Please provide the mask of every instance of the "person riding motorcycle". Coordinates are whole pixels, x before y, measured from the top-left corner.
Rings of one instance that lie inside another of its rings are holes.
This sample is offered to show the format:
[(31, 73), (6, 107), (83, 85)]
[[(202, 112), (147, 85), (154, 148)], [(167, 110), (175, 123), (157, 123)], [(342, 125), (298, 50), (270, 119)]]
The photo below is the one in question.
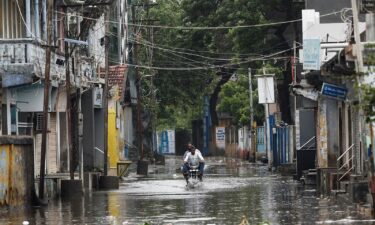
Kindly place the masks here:
[(188, 153), (186, 155), (184, 159), (183, 172), (184, 178), (185, 176), (186, 181), (188, 181), (188, 173), (190, 169), (190, 167), (194, 166), (194, 167), (198, 166), (198, 177), (201, 182), (202, 180), (202, 179), (204, 168), (204, 159), (202, 155), (199, 150), (192, 146), (191, 151)]
[[(184, 154), (182, 158), (183, 162), (184, 160), (186, 157), (188, 153), (190, 153), (193, 148), (194, 148), (196, 152), (201, 154), (201, 152), (197, 149), (196, 149), (194, 145), (190, 144), (192, 143), (190, 141), (187, 145), (187, 149)], [(180, 169), (183, 174), (183, 169), (184, 163), (182, 163), (181, 167)]]
[(194, 148), (196, 152), (201, 154), (200, 150), (196, 149), (195, 146), (190, 143), (187, 144), (187, 149), (184, 154), (183, 156), (183, 160), (184, 160), (189, 152), (192, 152), (190, 151)]

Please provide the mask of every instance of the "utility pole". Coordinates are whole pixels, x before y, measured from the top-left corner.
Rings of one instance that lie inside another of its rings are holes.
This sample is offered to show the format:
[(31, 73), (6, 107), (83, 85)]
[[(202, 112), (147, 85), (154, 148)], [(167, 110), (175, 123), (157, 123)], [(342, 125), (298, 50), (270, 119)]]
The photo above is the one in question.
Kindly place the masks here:
[[(64, 42), (65, 59), (65, 63), (66, 85), (66, 107), (67, 129), (67, 137), (69, 152), (69, 167), (70, 179), (74, 181), (74, 169), (75, 171), (73, 160), (74, 155), (73, 153), (74, 151), (72, 143), (72, 133), (71, 112), (71, 89), (70, 68), (70, 59), (69, 46), (69, 42)], [(67, 36), (68, 30), (68, 16), (66, 16), (64, 26), (64, 30), (65, 36)], [(65, 13), (67, 13), (67, 8), (65, 8)]]
[(104, 117), (104, 175), (107, 176), (108, 172), (108, 85), (109, 65), (109, 39), (108, 35), (109, 29), (109, 11), (107, 7), (106, 6), (105, 19), (105, 35), (104, 39), (105, 49), (105, 81), (103, 93)]
[[(353, 17), (354, 38), (356, 45), (356, 56), (357, 54), (356, 63), (356, 70), (357, 74), (356, 78), (358, 86), (358, 92), (359, 106), (360, 104), (359, 110), (359, 114), (363, 116), (363, 110), (361, 106), (362, 100), (362, 93), (361, 89), (362, 81), (360, 74), (363, 73), (363, 64), (362, 47), (360, 37), (359, 29), (358, 8), (357, 1), (355, 0), (351, 0)], [(366, 155), (366, 151), (364, 150), (367, 148), (363, 148), (363, 129), (364, 127), (362, 123), (363, 123), (362, 117), (360, 117), (358, 126), (359, 138), (360, 138), (359, 143), (359, 149), (362, 150), (362, 155)], [(361, 173), (363, 168), (363, 163), (358, 160), (362, 157), (360, 157), (360, 151), (359, 153), (358, 151), (356, 163), (357, 162), (356, 174)], [(370, 171), (373, 169), (369, 167)]]
[[(142, 161), (144, 157), (143, 146), (143, 133), (141, 117), (141, 93), (140, 89), (141, 87), (140, 83), (141, 81), (139, 71), (139, 67), (135, 66), (136, 87), (137, 95), (137, 108), (136, 106), (137, 114), (137, 138), (138, 142), (137, 145), (138, 149), (140, 152), (140, 161)], [(136, 30), (136, 26), (133, 26), (133, 34), (135, 41), (134, 43), (133, 41), (133, 61), (135, 65), (138, 65), (138, 60), (139, 44), (137, 43), (139, 39), (139, 35)], [(132, 20), (135, 21), (135, 7), (133, 4), (132, 9)]]
[(356, 0), (351, 0), (352, 7), (353, 19), (354, 36), (356, 44), (357, 62), (357, 69), (359, 73), (363, 72), (363, 63), (362, 46), (360, 37), (359, 26), (358, 7), (358, 1)]
[[(297, 43), (295, 40), (293, 43), (293, 58), (292, 63), (293, 61), (292, 68), (292, 75), (293, 73), (292, 83), (293, 87), (296, 83), (297, 81), (297, 65), (296, 61), (297, 53)], [(297, 97), (295, 94), (293, 97), (294, 101), (293, 105), (294, 113), (294, 128), (293, 126), (294, 132), (293, 136), (294, 138), (294, 147), (292, 148), (293, 152), (292, 153), (291, 162), (293, 162), (294, 156), (295, 155), (297, 155), (296, 148), (295, 139), (296, 141), (296, 122), (297, 102)]]
[[(356, 58), (357, 66), (356, 64), (357, 73), (356, 80), (357, 78), (358, 88), (359, 110), (360, 117), (359, 121), (359, 125), (360, 149), (362, 149), (362, 153), (365, 157), (367, 148), (362, 144), (365, 142), (363, 135), (364, 131), (363, 116), (364, 113), (361, 105), (362, 103), (362, 92), (361, 87), (362, 83), (362, 79), (360, 76), (364, 71), (363, 59), (362, 50), (363, 50), (360, 38), (359, 26), (358, 9), (358, 5), (356, 0), (351, 0), (353, 19), (354, 35), (355, 41), (357, 48), (356, 47), (357, 60)], [(367, 173), (368, 173), (367, 177), (369, 184), (369, 191), (372, 195), (372, 200), (371, 204), (373, 208), (371, 209), (373, 213), (375, 209), (375, 197), (372, 191), (375, 185), (374, 181), (375, 173), (374, 162), (373, 158), (374, 153), (373, 153), (369, 160), (367, 160), (368, 169)], [(373, 134), (372, 121), (369, 125), (371, 141), (373, 147)], [(359, 154), (355, 155), (359, 158), (358, 155)], [(358, 158), (356, 161), (359, 162)], [(366, 31), (369, 32), (369, 30)]]
[(118, 56), (118, 61), (121, 65), (123, 62), (122, 54), (122, 39), (123, 23), (121, 15), (123, 13), (122, 11), (122, 7), (121, 0), (117, 0), (116, 4), (117, 6), (117, 19), (118, 25), (117, 34)]
[(46, 53), (45, 76), (44, 93), (43, 112), (43, 120), (42, 141), (41, 152), (40, 167), (39, 198), (44, 200), (44, 187), (45, 169), (47, 141), (48, 118), (49, 95), (50, 83), (50, 72), (51, 60), (52, 28), (53, 0), (48, 0), (48, 28), (47, 33), (48, 31), (47, 44)]
[(250, 128), (249, 126), (250, 134), (250, 158), (251, 162), (255, 162), (256, 160), (256, 154), (253, 142), (254, 144), (254, 137), (255, 137), (253, 129), (254, 119), (253, 100), (253, 96), (252, 81), (252, 77), (251, 68), (248, 68), (249, 89), (249, 93), (250, 111)]

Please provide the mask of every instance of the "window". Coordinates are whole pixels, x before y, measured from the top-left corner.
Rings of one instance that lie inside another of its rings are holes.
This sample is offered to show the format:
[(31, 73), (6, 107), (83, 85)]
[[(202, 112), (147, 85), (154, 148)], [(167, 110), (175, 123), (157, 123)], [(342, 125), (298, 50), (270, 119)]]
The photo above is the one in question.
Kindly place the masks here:
[(30, 112), (18, 112), (18, 134), (21, 135), (32, 135), (33, 129), (33, 114)]
[[(25, 12), (24, 1), (19, 0), (18, 2), (15, 0), (0, 0), (0, 38), (5, 39), (9, 39), (20, 38), (25, 37), (25, 26), (22, 17), (25, 19)], [(23, 13), (21, 17), (20, 11)]]

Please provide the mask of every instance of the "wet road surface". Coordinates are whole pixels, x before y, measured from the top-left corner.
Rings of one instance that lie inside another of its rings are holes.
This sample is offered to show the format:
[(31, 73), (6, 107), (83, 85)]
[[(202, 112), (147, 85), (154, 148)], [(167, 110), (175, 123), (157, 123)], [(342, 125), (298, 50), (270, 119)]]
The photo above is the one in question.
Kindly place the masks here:
[(81, 198), (70, 200), (52, 200), (47, 207), (35, 208), (2, 214), (0, 218), (0, 224), (22, 224), (22, 221), (28, 221), (32, 224), (112, 224), (116, 225), (131, 224), (143, 224), (147, 222), (151, 224), (239, 224), (244, 216), (252, 224), (375, 224), (375, 221), (367, 219), (356, 211), (354, 205), (340, 203), (328, 198), (318, 198), (314, 189), (308, 187), (304, 187), (289, 177), (283, 177), (274, 174), (270, 174), (265, 166), (251, 164), (233, 159), (215, 158), (208, 159), (206, 163), (206, 172), (203, 183), (194, 189), (187, 189), (182, 175), (177, 172), (181, 159), (173, 157), (167, 157), (165, 166), (149, 166), (149, 177), (141, 178), (132, 173), (121, 183), (120, 190), (112, 191), (98, 191), (87, 194)]

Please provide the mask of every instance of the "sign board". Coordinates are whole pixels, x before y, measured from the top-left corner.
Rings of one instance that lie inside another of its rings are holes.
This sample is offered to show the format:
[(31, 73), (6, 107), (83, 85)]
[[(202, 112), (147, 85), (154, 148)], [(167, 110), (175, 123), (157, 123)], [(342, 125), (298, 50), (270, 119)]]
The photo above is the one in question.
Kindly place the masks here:
[(94, 107), (97, 108), (102, 108), (103, 94), (103, 89), (98, 87), (95, 87), (94, 90), (93, 98), (94, 103)]
[(216, 127), (216, 144), (217, 148), (221, 149), (225, 149), (225, 127)]
[(361, 12), (362, 13), (364, 13), (375, 12), (375, 0), (362, 0), (361, 3), (361, 8), (360, 6)]
[(160, 154), (175, 154), (175, 131), (173, 130), (165, 130), (158, 133), (158, 149)]
[(259, 75), (261, 76), (257, 76), (258, 88), (258, 96), (259, 104), (264, 104), (275, 103), (274, 84), (274, 77), (271, 75)]
[(321, 62), (320, 58), (320, 54), (321, 48), (319, 39), (304, 39), (303, 42), (303, 69), (306, 70), (320, 70)]
[(322, 91), (321, 89), (321, 94), (325, 96), (330, 97), (336, 98), (341, 100), (345, 100), (347, 95), (348, 91), (346, 88), (330, 84), (324, 83), (323, 82)]

